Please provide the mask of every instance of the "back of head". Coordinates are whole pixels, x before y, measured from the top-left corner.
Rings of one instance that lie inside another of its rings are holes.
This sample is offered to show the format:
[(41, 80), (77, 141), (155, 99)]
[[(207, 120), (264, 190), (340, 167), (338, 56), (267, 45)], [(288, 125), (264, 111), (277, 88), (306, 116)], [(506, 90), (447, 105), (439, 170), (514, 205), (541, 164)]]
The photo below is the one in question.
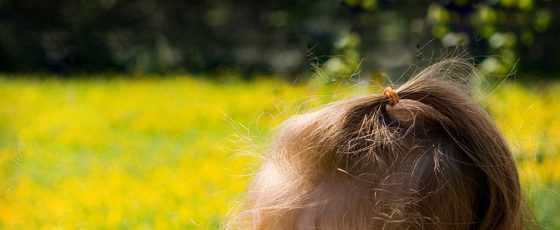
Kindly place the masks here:
[(266, 161), (252, 182), (245, 209), (234, 219), (229, 227), (250, 227), (256, 229), (464, 229), (523, 229), (521, 191), (515, 163), (502, 136), (487, 113), (470, 98), (466, 80), (473, 70), (473, 66), (460, 59), (449, 59), (426, 68), (396, 90), (399, 98), (398, 102), (383, 95), (370, 95), (334, 103), (312, 112), (296, 116), (283, 123), (272, 141), (269, 154)]

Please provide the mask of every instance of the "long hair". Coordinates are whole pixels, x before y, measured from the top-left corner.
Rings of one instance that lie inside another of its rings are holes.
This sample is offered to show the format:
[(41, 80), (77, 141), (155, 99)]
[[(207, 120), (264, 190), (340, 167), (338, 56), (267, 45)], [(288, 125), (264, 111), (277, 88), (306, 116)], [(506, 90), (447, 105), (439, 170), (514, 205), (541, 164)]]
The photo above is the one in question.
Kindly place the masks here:
[(471, 64), (461, 59), (453, 58), (436, 63), (423, 70), (395, 90), (400, 98), (397, 102), (383, 94), (370, 95), (332, 103), (314, 111), (292, 117), (277, 127), (265, 161), (251, 183), (243, 209), (231, 219), (225, 228), (262, 229), (524, 229), (524, 206), (517, 169), (511, 153), (504, 139), (488, 114), (469, 96), (468, 78), (475, 70)]

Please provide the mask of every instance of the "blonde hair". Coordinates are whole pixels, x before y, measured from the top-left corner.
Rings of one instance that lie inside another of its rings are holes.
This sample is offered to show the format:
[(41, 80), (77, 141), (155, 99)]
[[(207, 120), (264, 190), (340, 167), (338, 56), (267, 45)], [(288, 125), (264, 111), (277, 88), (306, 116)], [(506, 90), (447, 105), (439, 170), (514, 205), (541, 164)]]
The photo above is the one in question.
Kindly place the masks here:
[[(280, 229), (524, 229), (524, 207), (516, 165), (503, 137), (488, 114), (470, 97), (466, 79), (473, 73), (474, 68), (469, 62), (455, 58), (439, 62), (424, 69), (394, 91), (336, 102), (314, 111), (293, 117), (279, 126), (273, 139), (265, 162), (251, 183), (243, 209), (232, 218), (225, 228)], [(397, 93), (397, 98), (389, 97)]]

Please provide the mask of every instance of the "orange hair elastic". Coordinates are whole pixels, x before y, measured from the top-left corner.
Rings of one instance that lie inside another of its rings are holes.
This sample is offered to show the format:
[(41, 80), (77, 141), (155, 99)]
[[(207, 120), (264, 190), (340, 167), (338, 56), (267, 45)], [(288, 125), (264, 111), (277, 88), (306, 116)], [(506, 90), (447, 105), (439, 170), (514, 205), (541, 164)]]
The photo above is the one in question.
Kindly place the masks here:
[(389, 102), (390, 105), (393, 106), (399, 102), (399, 96), (397, 92), (392, 88), (390, 87), (386, 87), (383, 91), (383, 95), (388, 98)]

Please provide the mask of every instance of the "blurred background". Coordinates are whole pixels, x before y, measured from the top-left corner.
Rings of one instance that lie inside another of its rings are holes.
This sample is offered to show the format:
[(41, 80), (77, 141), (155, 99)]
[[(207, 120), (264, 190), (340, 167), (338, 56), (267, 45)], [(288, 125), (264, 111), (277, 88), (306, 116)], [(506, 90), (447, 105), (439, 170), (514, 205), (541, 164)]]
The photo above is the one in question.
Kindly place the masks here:
[(0, 229), (118, 229), (218, 229), (229, 211), (234, 210), (251, 175), (258, 167), (272, 128), (288, 117), (344, 97), (380, 92), (382, 87), (445, 57), (470, 55), (481, 73), (473, 83), (473, 93), (495, 119), (511, 146), (518, 164), (529, 204), (544, 229), (560, 229), (560, 114), (560, 29), (560, 2), (551, 0), (458, 0), (424, 1), (402, 0), (260, 1), (84, 0), (68, 1), (0, 0), (0, 211)]
[(524, 72), (554, 73), (559, 63), (560, 46), (557, 40), (560, 30), (553, 13), (560, 11), (560, 2), (548, 0), (492, 0), (480, 1), (458, 0), (429, 1), (395, 0), (281, 1), (157, 1), (153, 0), (131, 1), (123, 0), (31, 1), (2, 0), (0, 4), (0, 70), (7, 72), (47, 72), (63, 74), (101, 72), (136, 73), (217, 73), (232, 71), (248, 76), (256, 74), (273, 74), (289, 78), (315, 71), (310, 64), (325, 64), (328, 69), (342, 74), (353, 70), (358, 64), (365, 73), (409, 65), (415, 60), (430, 59), (441, 55), (441, 50), (458, 46), (465, 48), (483, 64), (485, 71), (503, 74), (519, 61), (517, 68)]

